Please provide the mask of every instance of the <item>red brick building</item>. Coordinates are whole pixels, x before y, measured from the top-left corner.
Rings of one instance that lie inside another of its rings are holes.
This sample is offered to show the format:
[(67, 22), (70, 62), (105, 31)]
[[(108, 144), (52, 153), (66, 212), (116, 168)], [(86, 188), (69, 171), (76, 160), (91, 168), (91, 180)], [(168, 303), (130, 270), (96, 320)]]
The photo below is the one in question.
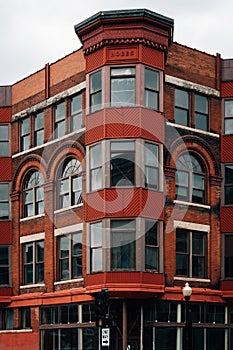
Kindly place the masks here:
[[(187, 281), (192, 288), (189, 311), (192, 327), (193, 349), (232, 349), (233, 345), (233, 195), (233, 135), (233, 62), (182, 45), (173, 41), (174, 20), (144, 9), (100, 12), (74, 27), (83, 47), (11, 86), (0, 87), (0, 332), (1, 349), (80, 350), (107, 348), (114, 350), (182, 349), (185, 337), (186, 307), (182, 290)], [(103, 317), (102, 326), (110, 329), (109, 347), (102, 344), (101, 323), (96, 317), (95, 298), (102, 289), (108, 290), (107, 318)]]

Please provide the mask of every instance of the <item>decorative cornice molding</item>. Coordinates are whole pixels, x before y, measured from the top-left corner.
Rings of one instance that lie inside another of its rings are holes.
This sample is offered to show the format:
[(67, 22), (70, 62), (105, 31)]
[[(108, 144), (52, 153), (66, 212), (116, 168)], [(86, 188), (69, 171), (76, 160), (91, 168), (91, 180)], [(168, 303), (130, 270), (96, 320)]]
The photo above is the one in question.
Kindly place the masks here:
[(166, 51), (167, 50), (167, 46), (153, 41), (145, 38), (118, 38), (114, 39), (110, 38), (112, 39), (105, 39), (100, 42), (97, 43), (88, 47), (83, 50), (85, 56), (92, 53), (105, 46), (118, 45), (126, 45), (137, 44), (141, 44), (154, 48), (158, 50)]

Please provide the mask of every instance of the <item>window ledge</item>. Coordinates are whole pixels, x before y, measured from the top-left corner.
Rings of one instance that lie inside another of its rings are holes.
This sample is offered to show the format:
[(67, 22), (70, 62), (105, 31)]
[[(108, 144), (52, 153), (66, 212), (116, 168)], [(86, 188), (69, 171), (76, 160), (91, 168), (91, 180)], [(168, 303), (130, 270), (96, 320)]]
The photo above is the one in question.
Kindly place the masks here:
[(178, 281), (191, 282), (196, 282), (209, 283), (212, 281), (209, 279), (204, 278), (200, 278), (184, 277), (176, 277), (175, 275), (174, 280), (174, 281)]
[(185, 205), (187, 206), (191, 206), (199, 208), (208, 209), (208, 211), (211, 207), (208, 205), (201, 204), (189, 202), (182, 201), (176, 200), (172, 201), (176, 204)]
[(218, 134), (213, 133), (208, 131), (206, 131), (199, 129), (194, 128), (187, 126), (186, 126), (179, 124), (167, 121), (166, 120), (166, 125), (171, 126), (182, 129), (189, 131), (193, 131), (198, 133), (201, 134), (210, 136), (218, 138), (220, 138), (220, 135)]
[(24, 289), (32, 288), (45, 287), (45, 284), (43, 283), (37, 283), (39, 284), (35, 284), (21, 285), (20, 288), (21, 290)]
[(83, 205), (83, 203), (81, 203), (76, 205), (70, 206), (68, 206), (64, 208), (58, 209), (54, 211), (54, 214), (56, 214), (69, 210), (80, 207), (84, 206)]
[(0, 330), (0, 334), (9, 333), (27, 333), (32, 332), (32, 329), (10, 329), (8, 330)]
[(81, 278), (76, 279), (65, 280), (54, 282), (55, 287), (57, 285), (72, 283), (81, 282), (85, 279)]
[(44, 213), (42, 214), (40, 214), (36, 215), (23, 218), (20, 219), (20, 222), (22, 222), (35, 219), (42, 217), (46, 216), (45, 215)]

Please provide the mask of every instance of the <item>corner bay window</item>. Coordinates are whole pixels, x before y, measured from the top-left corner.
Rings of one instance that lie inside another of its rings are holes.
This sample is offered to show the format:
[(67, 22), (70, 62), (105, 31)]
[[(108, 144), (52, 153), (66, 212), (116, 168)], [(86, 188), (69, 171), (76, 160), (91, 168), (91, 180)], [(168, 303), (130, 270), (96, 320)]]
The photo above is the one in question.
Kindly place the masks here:
[(65, 161), (61, 170), (61, 176), (59, 180), (59, 208), (64, 208), (69, 206), (76, 205), (82, 203), (82, 168), (80, 163), (78, 159), (74, 158), (70, 158)]
[(26, 243), (22, 245), (23, 253), (23, 281), (25, 285), (30, 284), (36, 284), (44, 281), (44, 241), (38, 241), (34, 242)]
[(206, 242), (207, 238), (205, 233), (197, 231), (191, 231), (177, 228), (176, 233), (176, 275), (196, 278), (206, 278), (206, 265), (207, 261), (206, 250)]
[(158, 228), (158, 224), (159, 223), (148, 220), (146, 220), (145, 223), (145, 269), (148, 270), (159, 270), (159, 239)]
[(224, 262), (225, 278), (229, 278), (233, 279), (233, 234), (228, 234), (230, 235), (225, 235), (224, 240), (225, 238), (224, 247)]
[[(125, 187), (129, 186), (144, 187), (159, 190), (160, 188), (160, 178), (159, 145), (139, 139), (133, 141), (124, 139), (124, 140), (109, 141), (100, 143), (90, 147), (89, 174), (89, 191), (94, 191), (106, 187)], [(108, 172), (108, 177), (103, 177), (103, 172)], [(106, 159), (104, 164), (102, 159)]]
[(58, 257), (59, 261), (58, 266), (59, 266), (58, 277), (59, 280), (71, 279), (76, 278), (82, 276), (82, 233), (78, 232), (63, 236), (57, 238), (58, 242)]
[(9, 286), (10, 284), (10, 264), (11, 258), (10, 253), (11, 251), (10, 246), (8, 246), (0, 245), (0, 286)]
[(44, 190), (43, 186), (44, 182), (42, 174), (38, 171), (32, 171), (27, 176), (23, 186), (23, 209), (24, 217), (27, 217), (40, 214), (44, 212)]
[(224, 132), (226, 135), (229, 134), (233, 134), (233, 100), (225, 100), (224, 105)]
[(91, 266), (91, 272), (101, 271), (103, 268), (103, 249), (102, 244), (103, 246), (102, 239), (102, 222), (98, 222), (90, 225), (90, 240), (91, 258), (91, 262), (90, 260)]
[(185, 153), (180, 156), (176, 162), (176, 198), (181, 201), (197, 203), (204, 204), (205, 202), (205, 171), (203, 166), (197, 157), (189, 153)]
[(156, 71), (150, 70), (152, 69), (145, 68), (145, 89), (144, 100), (144, 104), (146, 107), (151, 108), (157, 110), (159, 109), (159, 73)]
[(7, 183), (0, 183), (0, 220), (10, 219), (9, 218), (9, 184)]
[(102, 72), (100, 71), (98, 71), (90, 75), (90, 106), (91, 112), (95, 112), (97, 110), (101, 109), (102, 105)]

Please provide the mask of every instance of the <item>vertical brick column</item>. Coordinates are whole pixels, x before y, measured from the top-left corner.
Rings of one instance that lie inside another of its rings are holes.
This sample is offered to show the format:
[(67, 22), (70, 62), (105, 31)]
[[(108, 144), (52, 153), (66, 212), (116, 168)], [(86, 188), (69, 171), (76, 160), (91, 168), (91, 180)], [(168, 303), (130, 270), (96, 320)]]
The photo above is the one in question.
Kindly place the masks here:
[(45, 184), (44, 189), (45, 215), (45, 230), (44, 253), (44, 276), (46, 288), (46, 291), (49, 292), (53, 291), (54, 287), (55, 273), (55, 269), (54, 262), (55, 258), (54, 235), (54, 181), (49, 181)]
[(20, 240), (20, 195), (19, 191), (14, 191), (16, 192), (11, 193), (12, 208), (12, 228), (13, 232), (12, 243), (12, 279), (13, 295), (18, 295), (19, 293), (19, 289), (22, 273), (21, 269)]

